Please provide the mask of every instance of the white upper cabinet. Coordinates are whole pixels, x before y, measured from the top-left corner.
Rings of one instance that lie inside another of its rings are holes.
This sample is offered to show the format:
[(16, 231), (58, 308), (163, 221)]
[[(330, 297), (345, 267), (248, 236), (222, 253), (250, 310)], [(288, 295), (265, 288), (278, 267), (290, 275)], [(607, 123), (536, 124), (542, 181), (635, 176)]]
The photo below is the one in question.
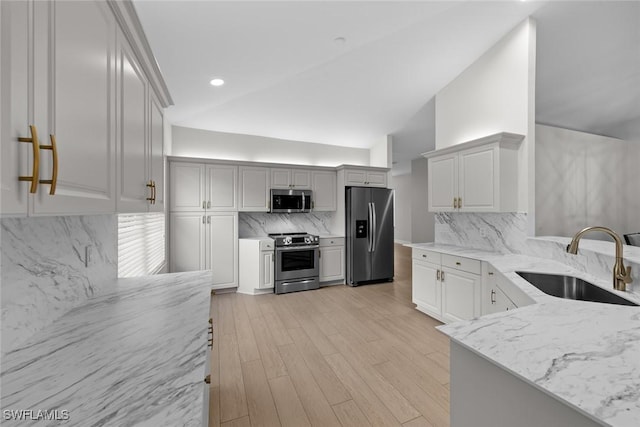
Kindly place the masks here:
[(151, 198), (151, 192), (147, 191), (148, 177), (147, 169), (148, 165), (147, 156), (147, 83), (142, 71), (130, 47), (122, 35), (119, 34), (117, 56), (117, 81), (120, 89), (116, 108), (118, 119), (117, 139), (118, 143), (118, 197), (117, 208), (119, 212), (141, 212), (147, 210), (147, 197)]
[(335, 171), (312, 171), (311, 176), (313, 197), (312, 198), (312, 211), (336, 211), (337, 191), (337, 175)]
[[(153, 201), (158, 202), (157, 176), (164, 176), (161, 161), (152, 166), (148, 158), (154, 151), (162, 157), (162, 109), (170, 100), (167, 91), (162, 91), (164, 103), (156, 103), (155, 110), (150, 105), (152, 90), (140, 60), (133, 52), (140, 52), (148, 70), (150, 61), (146, 51), (131, 49), (124, 37), (120, 25), (134, 25), (138, 20), (130, 17), (121, 3), (98, 1), (36, 1), (32, 2), (2, 2), (2, 51), (1, 55), (2, 115), (2, 215), (67, 215), (113, 213), (120, 207), (124, 211), (148, 211)], [(156, 89), (162, 80), (156, 70), (152, 70)], [(33, 132), (39, 136), (37, 144), (31, 143)], [(125, 11), (116, 17), (112, 9)]]
[(345, 178), (345, 186), (365, 186), (386, 188), (387, 184), (387, 172), (382, 170), (368, 169), (354, 169), (344, 168)]
[(239, 166), (239, 204), (238, 211), (261, 212), (268, 212), (270, 208), (270, 169), (265, 167)]
[(19, 176), (32, 176), (34, 164), (32, 143), (20, 142), (18, 138), (31, 137), (29, 125), (32, 121), (31, 106), (29, 102), (29, 65), (29, 2), (0, 2), (0, 26), (2, 45), (0, 55), (2, 104), (1, 111), (0, 135), (1, 163), (0, 189), (1, 199), (0, 204), (3, 215), (23, 215), (27, 213), (31, 182), (18, 180)]
[(510, 212), (518, 210), (518, 147), (523, 138), (519, 135), (502, 133), (485, 138), (424, 154), (428, 159), (428, 210), (434, 212), (461, 211), (459, 212)]
[(206, 208), (205, 188), (206, 184), (205, 179), (205, 165), (198, 163), (176, 162), (170, 162), (169, 171), (170, 179), (170, 211), (174, 212), (185, 211), (204, 211)]
[[(56, 149), (41, 151), (40, 162), (40, 180), (53, 180), (53, 184), (44, 184), (34, 197), (32, 214), (73, 214), (114, 212), (116, 191), (115, 124), (115, 52), (116, 28), (115, 19), (106, 2), (89, 1), (79, 2), (39, 2), (33, 2), (34, 14), (34, 122), (40, 131), (43, 144), (50, 144), (52, 134), (56, 142)], [(55, 184), (55, 196), (49, 193)], [(57, 169), (54, 159), (57, 155)]]
[(299, 169), (271, 168), (271, 188), (284, 189), (311, 189), (311, 171), (307, 170)]
[(205, 189), (207, 205), (207, 210), (218, 211), (237, 211), (237, 185), (238, 167), (233, 165), (224, 165), (212, 164), (206, 166), (206, 174), (207, 184)]
[(149, 116), (150, 121), (149, 123), (150, 141), (149, 145), (150, 151), (150, 155), (148, 156), (150, 168), (149, 175), (149, 180), (153, 182), (153, 203), (149, 203), (149, 211), (164, 211), (165, 183), (164, 135), (163, 114), (163, 108), (153, 93), (150, 93), (150, 100), (149, 104), (150, 109)]

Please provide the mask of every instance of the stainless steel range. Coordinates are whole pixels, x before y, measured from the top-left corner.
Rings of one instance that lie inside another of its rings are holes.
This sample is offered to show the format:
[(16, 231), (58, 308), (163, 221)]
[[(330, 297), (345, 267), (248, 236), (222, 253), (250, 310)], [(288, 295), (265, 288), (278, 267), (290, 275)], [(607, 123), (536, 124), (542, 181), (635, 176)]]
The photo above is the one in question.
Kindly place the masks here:
[(275, 293), (278, 294), (319, 288), (319, 237), (303, 232), (293, 233), (269, 234), (269, 237), (273, 238), (275, 242), (275, 268), (274, 272), (275, 280)]

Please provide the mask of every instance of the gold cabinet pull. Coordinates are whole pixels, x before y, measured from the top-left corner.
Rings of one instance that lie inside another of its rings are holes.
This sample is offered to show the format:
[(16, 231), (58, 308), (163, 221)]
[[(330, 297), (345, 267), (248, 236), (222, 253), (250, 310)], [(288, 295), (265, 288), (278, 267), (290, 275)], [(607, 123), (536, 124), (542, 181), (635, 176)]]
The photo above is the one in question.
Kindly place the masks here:
[(455, 196), (453, 199), (453, 207), (454, 209), (458, 207), (457, 204), (457, 199)]
[(39, 173), (39, 154), (40, 148), (38, 140), (37, 130), (34, 125), (29, 125), (31, 137), (19, 137), (17, 141), (22, 142), (32, 143), (33, 161), (33, 170), (31, 176), (18, 176), (19, 181), (26, 181), (31, 182), (29, 193), (36, 193), (37, 189)]
[(214, 333), (213, 326), (212, 322), (213, 324), (212, 318), (209, 318), (208, 335), (209, 333), (208, 344), (208, 348), (211, 349), (213, 348)]
[(146, 188), (147, 187), (151, 189), (151, 197), (147, 197), (146, 200), (150, 202), (150, 204), (153, 204), (154, 199), (153, 194), (153, 181), (151, 180), (146, 184)]
[(211, 379), (210, 375), (207, 375), (204, 380), (204, 381), (206, 384), (210, 384), (211, 383)]
[(437, 270), (437, 274), (436, 275), (437, 281), (440, 281), (440, 270)]
[(462, 208), (462, 198), (458, 198), (458, 208)]
[(52, 151), (52, 180), (38, 180), (42, 184), (50, 184), (50, 188), (49, 195), (55, 195), (57, 181), (58, 171), (58, 155), (57, 150), (56, 139), (54, 135), (50, 133), (50, 137), (51, 145), (40, 145), (40, 149)]
[(152, 199), (153, 197), (152, 204), (155, 205), (156, 203), (156, 195), (157, 193), (156, 184), (154, 180), (152, 180)]
[(445, 280), (445, 273), (446, 272), (442, 271), (440, 273), (440, 278), (443, 283)]

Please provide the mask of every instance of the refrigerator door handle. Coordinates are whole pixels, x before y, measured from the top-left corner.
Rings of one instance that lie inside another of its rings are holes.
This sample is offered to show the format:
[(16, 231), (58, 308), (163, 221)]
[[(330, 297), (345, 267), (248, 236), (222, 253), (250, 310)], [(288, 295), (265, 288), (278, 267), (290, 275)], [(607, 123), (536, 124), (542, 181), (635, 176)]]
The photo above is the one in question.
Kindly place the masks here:
[(375, 252), (376, 248), (377, 225), (377, 218), (376, 214), (375, 203), (372, 202), (371, 204), (372, 220), (373, 218), (372, 225), (372, 237), (371, 235), (372, 248), (371, 252)]
[(373, 221), (372, 204), (370, 201), (368, 204), (368, 228), (367, 232), (368, 244), (368, 252), (372, 252), (373, 248), (372, 243), (372, 225)]

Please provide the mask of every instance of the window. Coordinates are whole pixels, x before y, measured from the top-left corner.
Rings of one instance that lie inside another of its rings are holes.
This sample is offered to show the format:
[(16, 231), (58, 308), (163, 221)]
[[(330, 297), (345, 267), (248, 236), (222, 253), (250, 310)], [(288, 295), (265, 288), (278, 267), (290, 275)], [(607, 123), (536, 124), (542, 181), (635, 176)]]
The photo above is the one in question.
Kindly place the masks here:
[(142, 213), (140, 214), (118, 214), (118, 277), (135, 277), (158, 273), (165, 265), (165, 213)]

